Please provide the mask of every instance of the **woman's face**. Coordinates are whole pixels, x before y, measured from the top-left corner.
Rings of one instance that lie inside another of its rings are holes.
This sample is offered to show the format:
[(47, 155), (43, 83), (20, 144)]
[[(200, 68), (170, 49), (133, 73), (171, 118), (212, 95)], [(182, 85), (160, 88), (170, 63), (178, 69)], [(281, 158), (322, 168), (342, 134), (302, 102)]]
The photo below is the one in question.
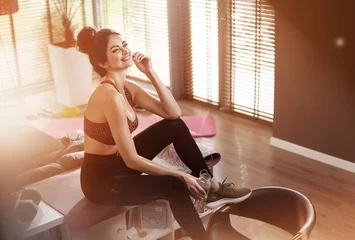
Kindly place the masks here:
[(116, 34), (112, 34), (109, 38), (106, 51), (107, 56), (107, 60), (109, 68), (117, 70), (120, 69), (124, 69), (130, 67), (133, 63), (131, 57), (131, 52), (129, 48), (127, 46), (127, 42), (123, 41), (121, 36)]

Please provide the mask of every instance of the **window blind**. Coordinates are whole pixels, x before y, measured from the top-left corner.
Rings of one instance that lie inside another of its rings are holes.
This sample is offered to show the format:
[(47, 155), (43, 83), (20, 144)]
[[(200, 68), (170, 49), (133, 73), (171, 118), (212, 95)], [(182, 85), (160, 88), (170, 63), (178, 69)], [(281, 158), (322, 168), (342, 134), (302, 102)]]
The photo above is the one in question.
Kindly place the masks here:
[(14, 22), (13, 31), (15, 35), (19, 73), (19, 80), (21, 81), (21, 85), (26, 85), (38, 83), (51, 79), (51, 69), (48, 61), (49, 55), (48, 57), (47, 45), (49, 42), (49, 36), (47, 20), (46, 1), (42, 0), (31, 1), (19, 0), (19, 11), (13, 15)]
[(1, 47), (0, 52), (2, 57), (0, 59), (1, 63), (0, 82), (1, 91), (7, 90), (45, 81), (51, 78), (50, 66), (48, 60), (48, 54), (46, 50), (49, 39), (48, 28), (46, 22), (47, 13), (46, 6), (46, 0), (38, 0), (34, 1), (18, 0), (19, 11), (11, 15), (0, 16), (0, 25)]
[(191, 54), (192, 74), (184, 85), (184, 89), (187, 94), (186, 98), (192, 98), (215, 105), (221, 109), (240, 113), (271, 122), (273, 118), (274, 92), (274, 17), (274, 11), (265, 0), (233, 0), (229, 1), (217, 0), (190, 0), (189, 7)]
[(191, 45), (192, 71), (192, 90), (193, 98), (216, 105), (219, 103), (219, 67), (218, 50), (219, 52), (218, 43), (218, 0), (208, 0), (204, 1), (198, 0), (190, 0), (190, 23)]
[(274, 11), (266, 0), (236, 0), (232, 2), (232, 27), (230, 36), (232, 60), (232, 102), (235, 111), (268, 121), (272, 121), (273, 117), (274, 97), (274, 61), (275, 43), (274, 34), (275, 30), (274, 23)]
[[(139, 51), (151, 57), (153, 66), (162, 81), (166, 86), (170, 86), (170, 74), (169, 51), (169, 42), (168, 19), (167, 0), (125, 0), (117, 1), (103, 0), (101, 3), (101, 27), (111, 28), (121, 33), (124, 39), (127, 43), (132, 52)], [(143, 80), (148, 80), (145, 75), (140, 72), (134, 65), (133, 67), (129, 68), (128, 75), (129, 78)]]
[[(59, 17), (56, 13), (53, 1), (49, 0), (18, 0), (19, 11), (13, 14), (0, 16), (0, 92), (4, 92), (11, 89), (12, 90), (52, 80), (52, 76), (51, 69), (47, 47), (48, 43), (57, 43), (63, 40), (63, 31), (61, 26)], [(83, 5), (77, 12), (73, 20), (73, 27), (75, 25), (78, 32), (82, 26), (88, 24), (92, 24), (92, 2), (89, 0), (73, 0), (75, 6)]]

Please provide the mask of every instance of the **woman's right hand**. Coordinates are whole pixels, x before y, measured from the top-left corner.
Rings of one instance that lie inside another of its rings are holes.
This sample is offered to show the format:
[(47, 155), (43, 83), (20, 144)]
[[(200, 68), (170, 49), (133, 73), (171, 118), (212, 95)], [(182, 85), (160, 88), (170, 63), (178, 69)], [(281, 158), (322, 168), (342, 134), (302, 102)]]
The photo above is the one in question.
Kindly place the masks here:
[(195, 199), (198, 200), (200, 200), (207, 197), (206, 194), (205, 190), (200, 186), (198, 182), (197, 183), (198, 178), (186, 173), (181, 173), (182, 177), (187, 185), (189, 191), (191, 196)]

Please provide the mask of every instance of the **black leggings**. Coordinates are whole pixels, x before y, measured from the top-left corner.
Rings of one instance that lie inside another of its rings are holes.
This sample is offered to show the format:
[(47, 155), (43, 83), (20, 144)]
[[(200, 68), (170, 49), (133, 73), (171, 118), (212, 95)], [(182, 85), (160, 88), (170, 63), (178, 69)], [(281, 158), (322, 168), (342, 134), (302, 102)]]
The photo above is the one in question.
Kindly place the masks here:
[[(185, 182), (174, 176), (159, 176), (143, 175), (139, 172), (128, 168), (119, 154), (109, 155), (98, 155), (85, 153), (85, 158), (81, 172), (81, 184), (83, 192), (88, 199), (99, 204), (120, 205), (125, 206), (145, 204), (160, 199), (164, 199), (169, 201), (172, 212), (175, 218), (180, 225), (189, 235), (193, 239), (207, 239), (206, 232), (190, 198), (189, 192)], [(139, 155), (151, 160), (162, 150), (172, 142), (177, 153), (181, 159), (192, 171), (192, 175), (198, 177), (201, 170), (205, 169), (211, 174), (197, 145), (184, 122), (180, 118), (175, 120), (164, 120), (157, 122), (140, 133), (133, 138), (138, 155)]]

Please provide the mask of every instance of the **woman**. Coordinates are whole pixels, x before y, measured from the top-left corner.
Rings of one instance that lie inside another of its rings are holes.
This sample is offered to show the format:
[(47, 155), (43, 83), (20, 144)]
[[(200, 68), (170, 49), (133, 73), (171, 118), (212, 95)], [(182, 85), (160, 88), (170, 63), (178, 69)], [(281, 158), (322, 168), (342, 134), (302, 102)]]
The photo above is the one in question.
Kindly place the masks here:
[[(81, 172), (81, 184), (83, 192), (88, 199), (99, 204), (130, 205), (144, 204), (159, 199), (167, 199), (175, 218), (192, 239), (207, 239), (206, 232), (190, 198), (201, 199), (206, 197), (203, 188), (198, 184), (197, 180), (200, 170), (205, 169), (211, 174), (196, 144), (184, 122), (180, 119), (181, 111), (176, 101), (154, 71), (149, 57), (137, 52), (132, 54), (127, 45), (120, 34), (110, 29), (103, 29), (97, 32), (92, 27), (85, 27), (79, 32), (77, 42), (79, 51), (88, 54), (91, 63), (95, 71), (104, 79), (91, 95), (85, 112), (84, 125), (85, 158)], [(166, 168), (151, 161), (161, 150), (172, 143), (181, 160), (192, 170), (192, 175)], [(229, 184), (221, 184), (213, 178), (211, 190), (211, 201), (218, 200), (227, 196), (234, 201), (241, 201), (250, 195), (250, 189), (237, 189)], [(136, 103), (148, 111), (165, 118), (132, 138), (131, 133), (138, 127), (138, 120), (133, 107)], [(158, 93), (158, 98), (151, 95), (134, 82), (126, 80), (127, 69), (134, 63), (149, 79)], [(145, 172), (149, 175), (140, 175)]]

